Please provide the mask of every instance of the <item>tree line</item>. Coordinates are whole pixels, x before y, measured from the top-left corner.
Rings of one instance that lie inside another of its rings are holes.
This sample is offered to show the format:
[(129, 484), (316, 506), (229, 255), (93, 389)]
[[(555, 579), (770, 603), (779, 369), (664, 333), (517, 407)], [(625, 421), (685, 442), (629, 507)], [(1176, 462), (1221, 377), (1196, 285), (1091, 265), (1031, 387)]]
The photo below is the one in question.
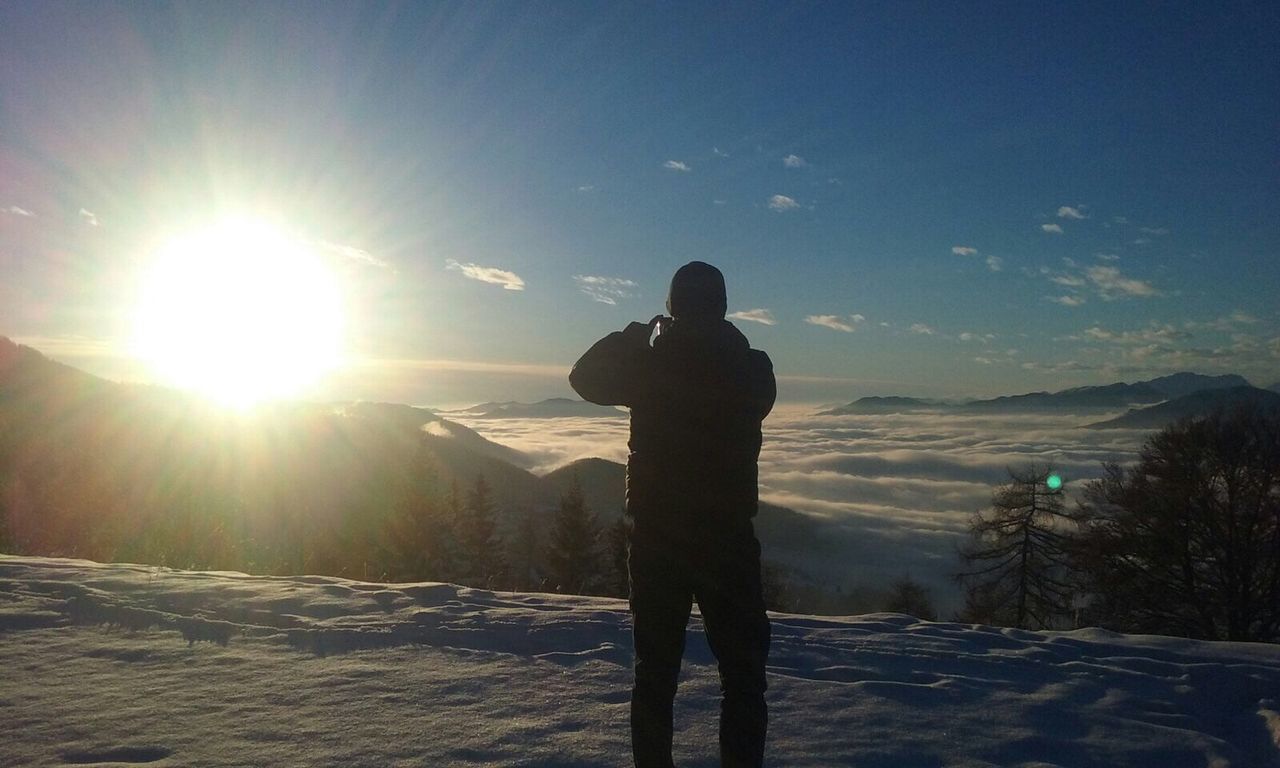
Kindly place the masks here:
[(1212, 640), (1280, 642), (1280, 413), (1260, 407), (1240, 407), (1174, 423), (1145, 441), (1134, 466), (1104, 464), (1102, 478), (1087, 483), (1074, 507), (1068, 507), (1061, 489), (1051, 489), (1052, 467), (1038, 466), (1010, 470), (1010, 481), (994, 491), (991, 507), (972, 518), (969, 542), (959, 550), (964, 569), (956, 576), (965, 589), (965, 605), (958, 619), (1035, 629), (1094, 625), (1123, 632), (1165, 634)]

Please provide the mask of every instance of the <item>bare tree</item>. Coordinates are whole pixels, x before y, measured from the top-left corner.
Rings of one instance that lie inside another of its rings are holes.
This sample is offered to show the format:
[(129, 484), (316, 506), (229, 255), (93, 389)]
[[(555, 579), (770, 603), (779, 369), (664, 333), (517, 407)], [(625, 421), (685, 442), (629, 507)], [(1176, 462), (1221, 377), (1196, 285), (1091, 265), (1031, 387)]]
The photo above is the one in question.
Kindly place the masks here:
[(1082, 509), (1086, 522), (1079, 560), (1091, 592), (1090, 619), (1113, 629), (1183, 635), (1198, 638), (1255, 641), (1280, 640), (1280, 413), (1254, 407), (1219, 412), (1205, 418), (1180, 421), (1148, 439), (1134, 467), (1105, 466), (1105, 477), (1088, 485)]
[(975, 514), (970, 524), (971, 540), (958, 551), (966, 569), (955, 576), (966, 588), (966, 605), (959, 618), (977, 622), (1001, 624), (1023, 628), (1045, 628), (1054, 626), (1070, 614), (1075, 592), (1071, 579), (1068, 532), (1075, 525), (1064, 509), (1062, 489), (1050, 487), (1050, 478), (1057, 476), (1050, 467), (1034, 465), (1021, 470), (1007, 469), (1011, 480), (995, 490), (989, 510)]

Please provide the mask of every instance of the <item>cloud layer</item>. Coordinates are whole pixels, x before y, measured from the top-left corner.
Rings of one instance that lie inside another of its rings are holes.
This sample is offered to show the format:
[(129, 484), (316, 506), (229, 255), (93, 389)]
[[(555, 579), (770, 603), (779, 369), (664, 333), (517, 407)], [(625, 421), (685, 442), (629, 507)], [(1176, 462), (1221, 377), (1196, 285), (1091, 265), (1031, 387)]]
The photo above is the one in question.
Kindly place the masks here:
[(588, 275), (575, 275), (573, 278), (579, 290), (593, 300), (605, 304), (616, 305), (619, 300), (634, 297), (637, 283), (629, 279), (615, 277)]

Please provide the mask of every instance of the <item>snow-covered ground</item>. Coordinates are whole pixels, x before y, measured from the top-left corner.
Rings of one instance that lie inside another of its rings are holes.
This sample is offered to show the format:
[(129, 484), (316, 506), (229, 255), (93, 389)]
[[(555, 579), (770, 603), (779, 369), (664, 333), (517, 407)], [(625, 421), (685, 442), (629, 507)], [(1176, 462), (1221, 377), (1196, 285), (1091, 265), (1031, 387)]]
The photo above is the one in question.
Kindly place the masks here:
[[(324, 577), (266, 577), (0, 555), (0, 765), (117, 764), (287, 766), (620, 766), (628, 763), (629, 623), (625, 603), (609, 599), (489, 592), (439, 584), (374, 584)], [(1280, 766), (1280, 646), (1199, 642), (1092, 631), (1035, 633), (879, 614), (842, 618), (776, 615), (770, 660), (770, 766), (1194, 766)], [(677, 764), (715, 766), (718, 691), (714, 664), (697, 620), (693, 621), (677, 709)]]

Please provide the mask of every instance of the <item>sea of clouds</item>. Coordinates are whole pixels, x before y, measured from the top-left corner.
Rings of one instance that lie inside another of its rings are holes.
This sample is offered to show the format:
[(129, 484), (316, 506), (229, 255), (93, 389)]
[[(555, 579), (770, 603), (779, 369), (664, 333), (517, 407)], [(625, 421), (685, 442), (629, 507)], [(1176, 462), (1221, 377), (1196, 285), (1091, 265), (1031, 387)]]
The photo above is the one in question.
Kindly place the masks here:
[[(766, 419), (760, 463), (761, 499), (806, 513), (829, 526), (830, 545), (790, 562), (823, 584), (844, 589), (881, 586), (906, 575), (929, 586), (943, 609), (957, 605), (960, 595), (951, 577), (960, 567), (955, 548), (964, 541), (972, 514), (989, 506), (993, 490), (1008, 479), (1008, 469), (1047, 463), (1065, 476), (1069, 505), (1087, 481), (1101, 476), (1103, 461), (1132, 462), (1148, 433), (1136, 430), (1092, 430), (1084, 426), (1118, 414), (1045, 412), (1032, 414), (979, 414), (938, 411), (897, 414), (826, 416), (811, 406), (780, 406)], [(625, 463), (628, 422), (622, 418), (480, 419), (463, 420), (486, 437), (529, 454), (539, 475), (580, 458), (597, 457)]]

